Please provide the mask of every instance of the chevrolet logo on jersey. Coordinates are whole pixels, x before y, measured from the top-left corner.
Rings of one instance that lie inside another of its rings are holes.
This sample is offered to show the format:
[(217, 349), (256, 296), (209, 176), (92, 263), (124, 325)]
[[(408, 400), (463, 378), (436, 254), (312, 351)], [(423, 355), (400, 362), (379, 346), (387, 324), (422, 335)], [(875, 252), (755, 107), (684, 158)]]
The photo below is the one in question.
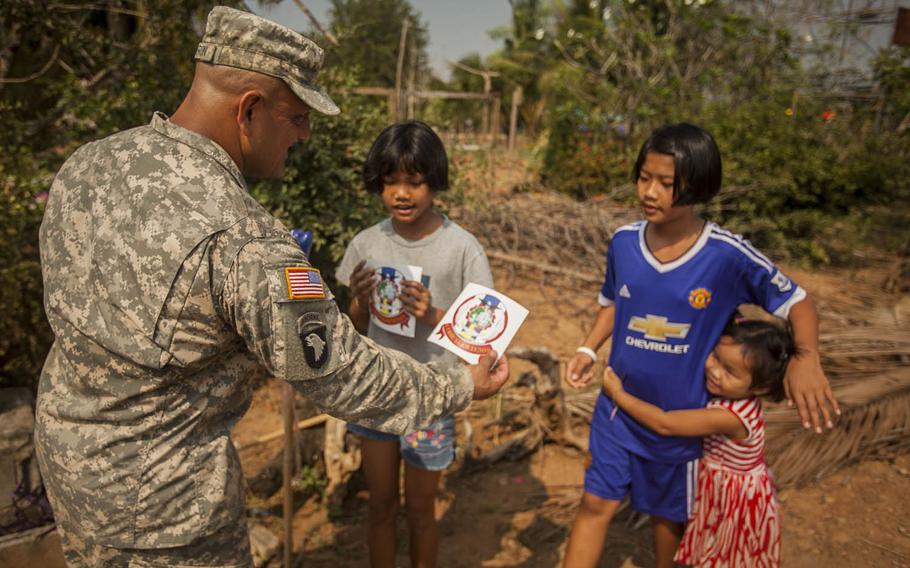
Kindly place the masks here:
[(684, 354), (688, 352), (689, 344), (672, 344), (666, 343), (667, 338), (684, 339), (688, 333), (691, 325), (687, 324), (670, 322), (666, 317), (647, 314), (645, 317), (634, 316), (629, 319), (628, 329), (643, 334), (644, 339), (629, 336), (625, 338), (625, 343), (630, 346), (646, 350), (672, 354)]

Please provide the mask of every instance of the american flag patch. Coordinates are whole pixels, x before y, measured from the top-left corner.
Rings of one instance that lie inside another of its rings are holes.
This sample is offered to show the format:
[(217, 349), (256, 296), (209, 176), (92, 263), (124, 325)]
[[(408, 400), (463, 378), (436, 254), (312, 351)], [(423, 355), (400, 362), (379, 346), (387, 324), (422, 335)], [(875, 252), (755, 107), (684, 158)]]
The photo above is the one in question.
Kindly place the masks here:
[(325, 298), (325, 294), (321, 277), (319, 270), (312, 268), (297, 267), (293, 268), (285, 268), (285, 274), (288, 286), (288, 298), (293, 299), (316, 298), (320, 299)]

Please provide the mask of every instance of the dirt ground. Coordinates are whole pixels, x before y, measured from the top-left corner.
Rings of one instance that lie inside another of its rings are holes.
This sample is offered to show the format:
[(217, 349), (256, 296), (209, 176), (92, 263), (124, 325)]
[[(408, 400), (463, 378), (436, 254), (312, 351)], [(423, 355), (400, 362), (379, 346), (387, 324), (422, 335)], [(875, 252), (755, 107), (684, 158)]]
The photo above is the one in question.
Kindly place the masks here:
[[(454, 468), (444, 476), (437, 506), (441, 532), (440, 567), (551, 567), (559, 564), (581, 489), (584, 459), (577, 450), (547, 444), (542, 450), (518, 462), (502, 462), (481, 472), (465, 473)], [(910, 567), (910, 454), (882, 455), (845, 468), (830, 476), (803, 487), (783, 489), (780, 493), (783, 521), (783, 565), (787, 567)], [(596, 286), (577, 284), (557, 289), (551, 279), (510, 272), (508, 267), (493, 265), (498, 288), (529, 308), (532, 312), (512, 346), (544, 346), (566, 359), (581, 341), (596, 309)], [(347, 499), (330, 511), (315, 498), (299, 505), (295, 519), (295, 550), (303, 555), (303, 565), (315, 567), (368, 566), (365, 539), (366, 493), (357, 475), (350, 484)], [(625, 511), (611, 529), (601, 567), (652, 566), (649, 523)], [(253, 405), (233, 434), (239, 443), (280, 428), (280, 387), (271, 381), (257, 391)], [(873, 284), (882, 276), (876, 272), (820, 273), (788, 269), (788, 273), (819, 299), (820, 311), (842, 291), (846, 282)], [(282, 531), (280, 497), (263, 506), (251, 508), (251, 522), (263, 524), (279, 535)], [(280, 440), (241, 451), (247, 477), (280, 449)], [(407, 531), (403, 517), (399, 524), (399, 566), (407, 566)], [(559, 289), (560, 303), (551, 302)]]

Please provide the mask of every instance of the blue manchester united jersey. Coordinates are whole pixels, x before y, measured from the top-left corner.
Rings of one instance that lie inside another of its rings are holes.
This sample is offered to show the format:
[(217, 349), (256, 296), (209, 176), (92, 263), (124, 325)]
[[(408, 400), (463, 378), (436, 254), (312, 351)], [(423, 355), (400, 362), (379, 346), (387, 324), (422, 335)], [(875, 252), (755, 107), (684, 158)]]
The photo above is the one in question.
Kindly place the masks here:
[[(791, 306), (805, 298), (805, 292), (792, 282), (746, 240), (709, 222), (696, 242), (686, 254), (671, 263), (661, 263), (650, 252), (645, 242), (646, 220), (620, 228), (614, 235), (608, 251), (605, 279), (599, 298), (601, 306), (615, 305), (614, 329), (609, 364), (622, 379), (626, 391), (665, 410), (703, 408), (708, 400), (704, 376), (704, 364), (729, 319), (740, 304), (758, 304), (778, 317), (787, 318)], [(663, 437), (640, 425), (620, 410), (613, 416), (613, 403), (602, 394), (597, 403), (592, 429), (592, 450), (603, 436), (612, 436), (631, 452), (656, 461), (681, 462), (700, 457), (701, 438)]]

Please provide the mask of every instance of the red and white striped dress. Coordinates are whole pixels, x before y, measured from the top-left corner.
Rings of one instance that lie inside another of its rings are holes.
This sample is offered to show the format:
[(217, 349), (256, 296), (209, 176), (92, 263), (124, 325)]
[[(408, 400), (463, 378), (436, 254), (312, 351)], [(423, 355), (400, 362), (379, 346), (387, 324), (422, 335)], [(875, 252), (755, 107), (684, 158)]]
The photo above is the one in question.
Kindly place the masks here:
[(748, 434), (744, 440), (736, 441), (724, 435), (717, 434), (706, 437), (702, 459), (699, 461), (696, 502), (679, 549), (675, 558), (676, 562), (685, 565), (719, 567), (777, 567), (780, 562), (780, 525), (772, 478), (764, 460), (765, 427), (760, 400), (754, 397), (740, 400), (712, 399), (707, 406), (724, 408), (734, 413), (746, 427)]

